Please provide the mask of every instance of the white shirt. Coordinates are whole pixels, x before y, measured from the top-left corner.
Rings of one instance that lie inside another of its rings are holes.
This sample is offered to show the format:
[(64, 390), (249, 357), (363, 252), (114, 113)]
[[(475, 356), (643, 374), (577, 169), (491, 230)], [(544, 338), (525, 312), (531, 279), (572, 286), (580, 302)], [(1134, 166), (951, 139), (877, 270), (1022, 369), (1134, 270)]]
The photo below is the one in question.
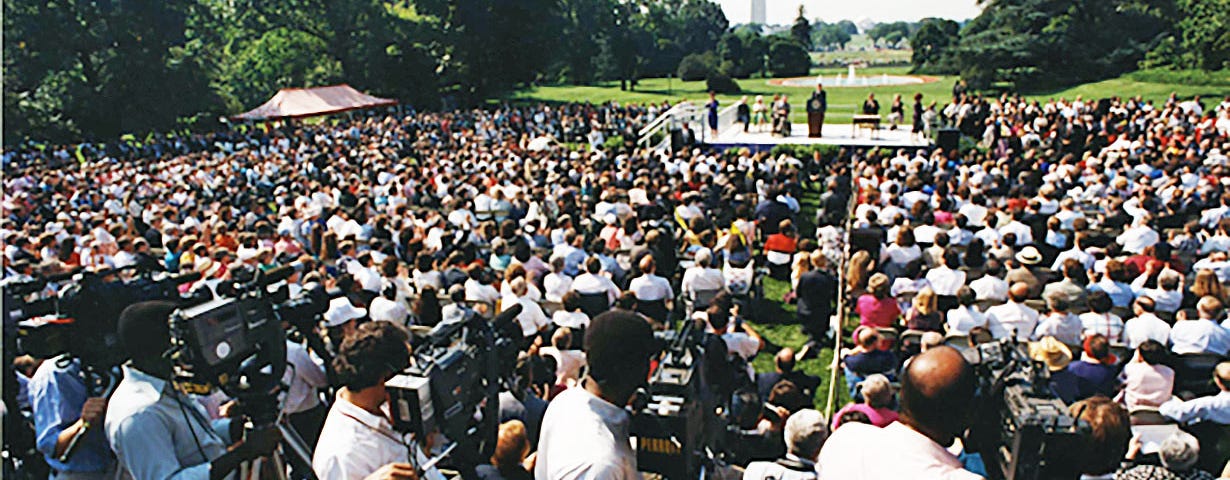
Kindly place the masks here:
[(989, 308), (986, 313), (988, 321), (988, 328), (994, 339), (1008, 338), (1015, 330), (1017, 339), (1021, 341), (1028, 341), (1034, 332), (1038, 322), (1039, 313), (1024, 304), (1010, 302)]
[(560, 327), (565, 327), (575, 329), (588, 327), (590, 320), (588, 315), (581, 311), (571, 312), (560, 310), (554, 313), (551, 321)]
[(603, 292), (607, 292), (609, 302), (613, 303), (618, 297), (620, 292), (618, 287), (607, 276), (585, 273), (575, 278), (572, 282), (572, 290), (580, 294), (593, 294)]
[(726, 333), (721, 336), (726, 345), (729, 354), (736, 354), (745, 360), (751, 359), (759, 352), (760, 346), (760, 342), (743, 332), (735, 332), (731, 333)]
[(1152, 313), (1147, 313), (1127, 321), (1124, 327), (1127, 346), (1134, 350), (1147, 340), (1151, 339), (1159, 342), (1164, 346), (1169, 344), (1170, 332), (1171, 328), (1169, 324), (1162, 320)]
[(627, 411), (594, 395), (579, 385), (561, 392), (549, 405), (543, 418), (534, 477), (539, 480), (629, 480), (643, 478), (638, 472), (636, 454), (632, 448), (629, 435), (631, 417)]
[(951, 296), (955, 296), (958, 289), (965, 284), (966, 276), (966, 272), (951, 269), (946, 266), (941, 266), (931, 270), (926, 274), (926, 278), (930, 285), (937, 295)]
[(1116, 238), (1116, 241), (1123, 246), (1123, 251), (1135, 254), (1141, 253), (1147, 247), (1156, 244), (1160, 239), (1159, 234), (1151, 228), (1146, 226), (1136, 226), (1128, 229)]
[(1030, 227), (1018, 221), (1014, 220), (1003, 226), (998, 229), (1001, 236), (1005, 234), (1011, 233), (1015, 234), (1016, 238), (1015, 246), (1019, 247), (1033, 243), (1032, 231)]
[(976, 327), (987, 327), (987, 316), (972, 306), (948, 310), (946, 317), (946, 321), (949, 333), (968, 335), (969, 331)]
[(500, 297), (499, 291), (493, 286), (489, 285), (485, 285), (473, 279), (468, 279), (464, 282), (465, 296), (466, 301), (480, 301), (494, 304)]
[(544, 297), (547, 301), (554, 302), (562, 302), (562, 296), (570, 290), (572, 286), (572, 279), (561, 273), (551, 273), (546, 275), (543, 281), (544, 289)]
[(942, 446), (918, 432), (897, 421), (883, 428), (859, 423), (844, 424), (833, 433), (825, 443), (818, 460), (818, 469), (825, 478), (848, 480), (909, 479), (914, 480), (974, 480), (982, 477), (962, 469), (962, 463)]
[(969, 284), (976, 295), (976, 299), (981, 300), (1006, 301), (1008, 297), (1009, 284), (1004, 280), (991, 275), (985, 275)]
[(386, 320), (401, 325), (405, 325), (409, 314), (407, 307), (400, 302), (394, 300), (390, 300), (382, 296), (378, 296), (372, 300), (369, 306), (369, 315), (372, 321)]
[(1050, 336), (1054, 337), (1061, 342), (1068, 345), (1076, 345), (1080, 344), (1082, 332), (1082, 325), (1080, 321), (1076, 316), (1069, 313), (1061, 314), (1051, 313), (1041, 320), (1033, 332), (1033, 339), (1038, 340), (1046, 336)]
[(1170, 339), (1173, 345), (1171, 350), (1177, 354), (1200, 353), (1212, 353), (1224, 355), (1230, 350), (1230, 333), (1214, 321), (1202, 319), (1191, 319), (1177, 322), (1170, 330)]
[(721, 270), (713, 268), (705, 268), (697, 266), (685, 270), (681, 284), (682, 291), (686, 294), (691, 294), (698, 291), (705, 291), (720, 290), (724, 288), (724, 279)]
[(518, 304), (522, 306), (522, 311), (517, 315), (516, 319), (520, 325), (524, 336), (529, 337), (537, 334), (542, 327), (548, 325), (549, 321), (539, 305), (526, 297), (518, 297), (510, 295), (503, 297), (501, 304), (501, 311), (507, 310), (513, 306)]
[(320, 401), (317, 390), (328, 385), (323, 365), (301, 344), (286, 340), (287, 350), (286, 356), (289, 366), (283, 378), (283, 383), (289, 385), (285, 401), (282, 408), (283, 412), (290, 414), (306, 411), (319, 405)]
[(555, 359), (557, 364), (556, 375), (556, 384), (569, 384), (569, 381), (579, 381), (581, 369), (586, 366), (586, 357), (584, 352), (580, 350), (561, 350), (555, 347), (543, 347), (539, 349), (539, 354), (543, 356), (549, 356)]
[(639, 301), (643, 301), (650, 302), (673, 298), (673, 291), (669, 282), (665, 278), (652, 274), (646, 274), (632, 280), (629, 285), (629, 291), (633, 292)]
[(1051, 270), (1058, 272), (1062, 272), (1062, 267), (1066, 260), (1070, 258), (1078, 260), (1086, 271), (1092, 269), (1095, 261), (1093, 256), (1075, 247), (1059, 253), (1055, 261), (1052, 265)]
[[(409, 463), (409, 437), (396, 432), (386, 416), (373, 414), (338, 396), (327, 417), (312, 459), (313, 470), (320, 480), (361, 480), (385, 465), (392, 463)], [(443, 480), (443, 476), (434, 468), (425, 473), (426, 478)], [(419, 450), (415, 448), (419, 463), (427, 460)]]

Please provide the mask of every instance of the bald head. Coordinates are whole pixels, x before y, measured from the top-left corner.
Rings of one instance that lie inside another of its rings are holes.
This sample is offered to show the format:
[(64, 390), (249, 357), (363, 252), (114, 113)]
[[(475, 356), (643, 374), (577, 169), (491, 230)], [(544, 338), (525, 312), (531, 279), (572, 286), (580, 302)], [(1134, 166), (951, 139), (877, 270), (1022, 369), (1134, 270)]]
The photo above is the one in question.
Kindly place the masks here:
[(1012, 301), (1017, 303), (1021, 303), (1028, 299), (1030, 291), (1029, 285), (1023, 282), (1016, 282), (1011, 285), (1009, 289), (1009, 296)]
[(1220, 387), (1224, 391), (1230, 391), (1230, 361), (1223, 361), (1216, 366), (1214, 373), (1215, 378)]
[(901, 415), (903, 422), (942, 445), (949, 445), (966, 427), (968, 412), (975, 392), (976, 382), (973, 369), (956, 349), (944, 345), (925, 351), (911, 360), (902, 378), (901, 397)]
[(775, 365), (780, 373), (787, 373), (793, 371), (796, 364), (795, 353), (791, 348), (787, 347), (779, 351), (775, 357)]

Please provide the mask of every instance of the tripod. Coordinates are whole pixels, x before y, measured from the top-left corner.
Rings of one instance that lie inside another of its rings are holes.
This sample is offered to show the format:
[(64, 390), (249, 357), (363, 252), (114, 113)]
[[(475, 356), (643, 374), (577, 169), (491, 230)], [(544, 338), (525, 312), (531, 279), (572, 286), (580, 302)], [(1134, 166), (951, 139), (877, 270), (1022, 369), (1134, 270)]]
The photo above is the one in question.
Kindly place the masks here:
[[(270, 427), (278, 429), (282, 437), (278, 447), (271, 455), (254, 459), (240, 466), (238, 478), (242, 480), (253, 479), (275, 478), (281, 480), (288, 480), (287, 467), (289, 466), (296, 480), (318, 480), (312, 468), (312, 449), (290, 423), (287, 416), (276, 413), (276, 401), (268, 405), (261, 404), (262, 400), (255, 401), (265, 411), (258, 411), (249, 415), (250, 420), (244, 429), (249, 431), (259, 428)], [(271, 405), (275, 410), (267, 410)]]

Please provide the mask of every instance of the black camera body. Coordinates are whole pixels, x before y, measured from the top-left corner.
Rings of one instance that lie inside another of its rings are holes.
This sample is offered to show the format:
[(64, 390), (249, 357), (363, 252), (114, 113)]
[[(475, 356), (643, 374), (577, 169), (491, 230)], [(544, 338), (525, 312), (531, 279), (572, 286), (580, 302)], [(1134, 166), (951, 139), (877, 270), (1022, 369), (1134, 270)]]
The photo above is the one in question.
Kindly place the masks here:
[(966, 448), (980, 453), (992, 478), (1005, 480), (1076, 479), (1080, 476), (1072, 462), (1070, 453), (1089, 429), (1088, 424), (1071, 416), (1066, 405), (1050, 390), (1047, 366), (1029, 358), (1025, 346), (1012, 339), (1004, 339), (999, 342), (984, 344), (965, 352), (966, 357), (974, 366), (979, 378), (978, 395), (975, 423), (971, 426)]

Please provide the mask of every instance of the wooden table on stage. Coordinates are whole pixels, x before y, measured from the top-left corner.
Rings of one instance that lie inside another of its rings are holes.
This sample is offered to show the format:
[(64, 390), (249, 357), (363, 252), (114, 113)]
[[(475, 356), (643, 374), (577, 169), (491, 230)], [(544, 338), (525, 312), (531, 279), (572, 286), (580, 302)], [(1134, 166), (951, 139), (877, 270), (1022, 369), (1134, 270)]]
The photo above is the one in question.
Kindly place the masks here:
[(881, 123), (881, 117), (878, 115), (855, 114), (852, 118), (852, 138), (858, 138), (858, 130), (861, 128), (870, 129), (870, 138), (875, 139)]

